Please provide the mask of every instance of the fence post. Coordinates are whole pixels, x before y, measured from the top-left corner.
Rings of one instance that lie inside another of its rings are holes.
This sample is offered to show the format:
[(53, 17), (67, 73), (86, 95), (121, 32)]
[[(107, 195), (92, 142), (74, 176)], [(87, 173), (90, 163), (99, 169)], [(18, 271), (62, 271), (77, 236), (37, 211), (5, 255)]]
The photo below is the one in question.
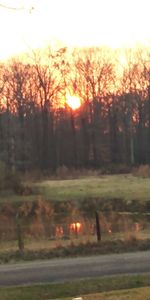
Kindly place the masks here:
[(17, 213), (16, 216), (16, 230), (17, 234), (18, 246), (20, 254), (23, 254), (24, 248), (23, 232), (21, 223), (19, 213)]
[(101, 241), (101, 227), (100, 226), (99, 215), (97, 211), (95, 213), (96, 226), (97, 240), (97, 241)]

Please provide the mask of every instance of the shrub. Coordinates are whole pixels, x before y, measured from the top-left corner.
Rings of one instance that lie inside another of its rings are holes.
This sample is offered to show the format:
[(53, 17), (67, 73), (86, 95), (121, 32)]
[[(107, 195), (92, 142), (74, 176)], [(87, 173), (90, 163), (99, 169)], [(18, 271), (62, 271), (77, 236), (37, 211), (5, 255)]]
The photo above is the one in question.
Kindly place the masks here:
[(132, 172), (132, 173), (134, 176), (143, 177), (145, 178), (150, 177), (150, 165), (142, 165), (137, 168), (134, 168)]
[(139, 240), (139, 234), (136, 232), (129, 231), (125, 232), (125, 234), (124, 239), (127, 244), (132, 245), (136, 244)]
[(69, 169), (64, 165), (59, 167), (58, 167), (56, 171), (56, 176), (61, 179), (66, 179), (68, 177), (69, 173)]
[(6, 170), (6, 166), (1, 160), (0, 163), (0, 189), (5, 189), (5, 184)]
[(121, 164), (108, 164), (110, 165), (103, 166), (100, 171), (99, 173), (100, 175), (107, 174), (126, 174), (131, 172), (131, 167), (129, 165)]
[(15, 172), (14, 172), (4, 163), (0, 161), (0, 189), (3, 190), (9, 190), (9, 189), (14, 191), (14, 192), (18, 193), (22, 187), (21, 180), (19, 173)]

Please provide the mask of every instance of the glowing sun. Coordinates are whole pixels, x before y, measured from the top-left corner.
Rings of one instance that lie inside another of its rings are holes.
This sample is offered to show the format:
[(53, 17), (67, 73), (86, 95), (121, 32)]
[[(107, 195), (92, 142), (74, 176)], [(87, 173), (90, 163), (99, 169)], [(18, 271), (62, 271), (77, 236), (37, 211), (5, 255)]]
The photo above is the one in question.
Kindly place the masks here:
[(72, 96), (69, 95), (67, 98), (66, 102), (69, 106), (71, 108), (74, 110), (79, 108), (81, 106), (81, 102), (79, 98), (80, 97), (74, 96), (76, 95)]

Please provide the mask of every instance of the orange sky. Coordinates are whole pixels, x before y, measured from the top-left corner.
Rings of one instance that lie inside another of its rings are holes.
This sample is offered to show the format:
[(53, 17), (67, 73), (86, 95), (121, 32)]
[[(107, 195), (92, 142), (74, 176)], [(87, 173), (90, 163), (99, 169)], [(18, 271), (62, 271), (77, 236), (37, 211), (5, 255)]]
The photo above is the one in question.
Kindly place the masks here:
[[(106, 45), (112, 47), (132, 46), (137, 43), (144, 44), (149, 44), (150, 38), (149, 18), (150, 6), (150, 0), (0, 0), (0, 3), (9, 6), (15, 6), (22, 9), (15, 10), (7, 9), (0, 7), (0, 35), (1, 39), (0, 54), (0, 60), (4, 59), (21, 52), (36, 48), (44, 47), (48, 45), (57, 46), (65, 45), (69, 47), (76, 46), (97, 46)], [(32, 5), (36, 8), (30, 12)]]

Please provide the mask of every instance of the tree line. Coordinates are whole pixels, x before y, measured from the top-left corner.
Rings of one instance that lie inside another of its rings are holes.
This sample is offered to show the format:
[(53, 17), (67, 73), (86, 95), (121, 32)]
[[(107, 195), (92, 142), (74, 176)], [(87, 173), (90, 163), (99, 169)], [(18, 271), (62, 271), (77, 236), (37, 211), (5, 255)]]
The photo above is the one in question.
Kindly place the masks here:
[[(0, 67), (0, 159), (12, 168), (24, 171), (33, 169), (54, 171), (61, 166), (80, 168), (99, 167), (111, 164), (122, 164), (129, 165), (150, 163), (150, 54), (149, 49), (131, 50), (125, 51), (124, 56), (103, 48), (91, 48), (75, 50), (71, 53), (68, 49), (62, 48), (57, 51), (48, 50), (43, 53), (32, 53), (32, 57), (25, 60), (17, 58), (7, 62), (1, 62)], [(76, 110), (71, 109), (65, 102), (67, 93), (77, 95), (81, 100), (81, 107)]]

